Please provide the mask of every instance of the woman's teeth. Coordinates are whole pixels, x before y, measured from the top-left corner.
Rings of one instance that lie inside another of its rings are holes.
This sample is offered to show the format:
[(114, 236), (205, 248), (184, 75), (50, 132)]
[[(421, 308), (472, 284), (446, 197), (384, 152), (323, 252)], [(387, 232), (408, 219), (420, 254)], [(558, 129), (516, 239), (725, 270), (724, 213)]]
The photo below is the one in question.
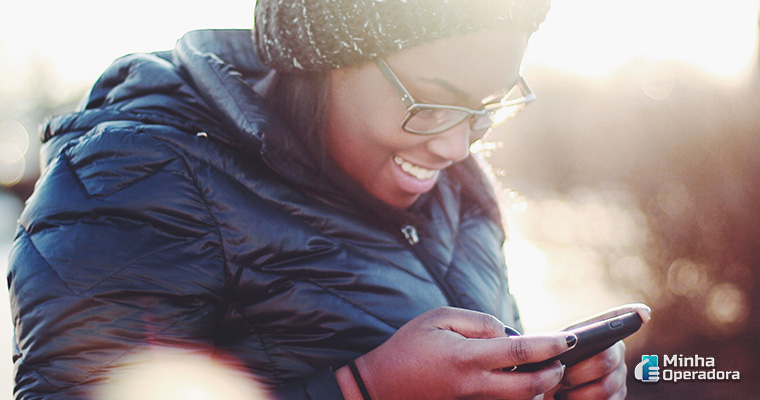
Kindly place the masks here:
[(435, 174), (437, 170), (432, 170), (424, 168), (414, 165), (398, 156), (394, 156), (394, 162), (401, 167), (402, 170), (408, 174), (420, 180), (426, 180), (432, 178)]

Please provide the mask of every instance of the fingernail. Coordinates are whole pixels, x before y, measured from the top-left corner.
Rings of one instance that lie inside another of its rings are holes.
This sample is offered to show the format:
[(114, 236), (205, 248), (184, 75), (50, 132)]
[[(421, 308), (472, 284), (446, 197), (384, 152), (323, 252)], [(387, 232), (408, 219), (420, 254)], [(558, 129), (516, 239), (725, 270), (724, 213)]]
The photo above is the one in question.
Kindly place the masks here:
[(575, 346), (577, 342), (577, 338), (574, 334), (572, 335), (568, 335), (566, 338), (566, 343), (568, 348), (571, 348)]
[(508, 336), (521, 336), (520, 332), (508, 326), (505, 326), (504, 328), (505, 330), (505, 334)]

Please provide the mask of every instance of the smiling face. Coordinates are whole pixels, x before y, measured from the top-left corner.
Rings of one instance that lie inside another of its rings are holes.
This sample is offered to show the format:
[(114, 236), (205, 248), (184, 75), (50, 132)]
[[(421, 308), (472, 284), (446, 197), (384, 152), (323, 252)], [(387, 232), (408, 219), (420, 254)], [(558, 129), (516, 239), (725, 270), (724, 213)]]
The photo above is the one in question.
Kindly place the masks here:
[[(325, 137), (326, 152), (343, 172), (360, 184), (371, 194), (388, 205), (399, 208), (409, 207), (423, 194), (434, 187), (442, 170), (468, 157), (471, 140), (470, 123), (464, 122), (445, 132), (434, 135), (416, 135), (402, 130), (401, 123), (407, 113), (407, 108), (373, 61), (357, 66), (331, 70), (328, 103), (328, 116)], [(518, 82), (520, 64), (527, 42), (528, 34), (503, 30), (486, 30), (467, 35), (443, 39), (427, 44), (403, 50), (386, 57), (387, 63), (416, 101), (481, 109), (483, 99), (492, 99), (495, 94), (503, 94)]]

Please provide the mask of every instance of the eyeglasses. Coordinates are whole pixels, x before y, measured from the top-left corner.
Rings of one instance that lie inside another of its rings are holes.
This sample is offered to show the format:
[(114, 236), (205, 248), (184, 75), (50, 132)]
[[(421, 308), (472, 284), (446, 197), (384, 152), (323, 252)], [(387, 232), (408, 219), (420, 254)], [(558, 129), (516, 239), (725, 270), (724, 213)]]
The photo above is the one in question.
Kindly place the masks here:
[(482, 138), (489, 129), (497, 127), (513, 117), (529, 103), (535, 100), (535, 96), (523, 78), (503, 97), (494, 101), (485, 103), (483, 109), (477, 110), (451, 105), (417, 103), (386, 62), (381, 58), (376, 58), (376, 64), (381, 72), (401, 98), (407, 109), (407, 113), (401, 124), (402, 129), (410, 133), (421, 135), (430, 135), (442, 133), (469, 119), (473, 142)]

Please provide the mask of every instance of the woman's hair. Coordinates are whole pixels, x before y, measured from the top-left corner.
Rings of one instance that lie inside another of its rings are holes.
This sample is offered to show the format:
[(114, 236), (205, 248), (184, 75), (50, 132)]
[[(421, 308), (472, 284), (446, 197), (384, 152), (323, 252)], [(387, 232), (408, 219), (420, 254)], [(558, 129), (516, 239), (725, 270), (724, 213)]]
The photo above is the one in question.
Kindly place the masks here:
[(297, 146), (305, 145), (310, 155), (314, 157), (321, 172), (325, 171), (327, 163), (323, 134), (327, 121), (329, 74), (325, 73), (295, 74), (278, 72), (273, 70), (269, 85), (265, 90), (264, 96), (267, 103), (284, 122), (290, 128)]
[[(377, 211), (385, 218), (392, 221), (408, 221), (410, 216), (408, 211), (394, 208), (383, 203), (370, 194), (356, 182), (340, 170), (327, 155), (324, 139), (328, 112), (329, 73), (313, 73), (309, 74), (274, 72), (270, 82), (264, 94), (267, 103), (291, 130), (292, 142), (304, 145), (307, 152), (316, 162), (316, 167), (324, 184), (337, 186), (337, 189), (352, 197), (367, 209)], [(500, 226), (502, 221), (497, 200), (490, 180), (482, 170), (474, 157), (470, 156), (446, 169), (446, 176), (461, 187), (463, 207), (479, 209)]]

